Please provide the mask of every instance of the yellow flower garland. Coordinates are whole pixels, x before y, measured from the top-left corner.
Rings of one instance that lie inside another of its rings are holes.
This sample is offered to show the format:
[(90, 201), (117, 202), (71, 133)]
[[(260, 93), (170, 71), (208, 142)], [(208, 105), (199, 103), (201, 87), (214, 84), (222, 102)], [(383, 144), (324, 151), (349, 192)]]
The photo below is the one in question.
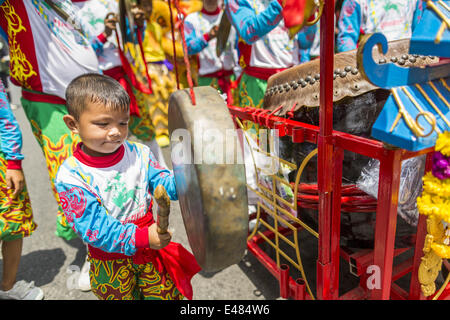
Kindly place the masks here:
[(440, 134), (436, 142), (435, 151), (438, 151), (447, 157), (450, 156), (450, 131), (443, 132), (445, 133)]

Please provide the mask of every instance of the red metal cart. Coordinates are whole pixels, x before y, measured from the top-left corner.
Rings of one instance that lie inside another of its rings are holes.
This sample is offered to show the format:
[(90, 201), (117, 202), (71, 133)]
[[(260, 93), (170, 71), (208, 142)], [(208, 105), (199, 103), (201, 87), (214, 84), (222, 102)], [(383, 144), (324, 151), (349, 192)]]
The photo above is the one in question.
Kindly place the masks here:
[[(285, 298), (305, 299), (424, 299), (417, 276), (426, 232), (426, 218), (420, 216), (415, 237), (414, 253), (411, 258), (394, 266), (394, 257), (407, 249), (396, 249), (394, 245), (397, 219), (397, 210), (401, 165), (403, 160), (425, 154), (430, 155), (433, 147), (419, 152), (410, 152), (402, 149), (388, 148), (381, 142), (344, 133), (333, 130), (333, 96), (334, 26), (334, 0), (326, 0), (324, 6), (320, 29), (320, 123), (318, 127), (284, 118), (256, 109), (229, 106), (230, 112), (236, 121), (248, 120), (271, 129), (278, 129), (280, 136), (290, 136), (294, 143), (309, 142), (317, 145), (318, 161), (317, 184), (318, 202), (318, 230), (316, 236), (318, 240), (318, 256), (316, 266), (316, 297), (312, 297), (311, 292), (305, 289), (305, 280), (302, 276), (294, 280), (289, 274), (289, 265), (281, 262), (280, 255), (295, 265), (295, 259), (291, 259), (276, 248), (281, 240), (287, 241), (286, 235), (308, 227), (297, 220), (290, 224), (279, 223), (281, 218), (273, 217), (275, 225), (263, 232), (257, 232), (248, 239), (248, 250), (279, 280), (281, 296)], [(344, 149), (380, 161), (380, 170), (378, 196), (376, 203), (376, 220), (373, 250), (364, 250), (351, 254), (346, 253), (340, 246), (340, 224), (341, 210), (344, 205), (345, 193), (342, 188), (342, 166)], [(360, 277), (360, 285), (344, 294), (339, 294), (339, 280), (340, 258), (346, 259), (353, 269), (353, 273)], [(368, 276), (367, 268), (371, 266), (378, 266), (380, 273), (380, 286), (369, 289), (365, 284)], [(402, 288), (394, 282), (403, 277), (410, 273), (409, 291)], [(270, 243), (276, 250), (276, 257), (272, 258), (261, 247), (261, 243)], [(437, 299), (449, 298), (450, 287), (446, 286)], [(427, 171), (430, 167), (431, 156), (427, 156)]]

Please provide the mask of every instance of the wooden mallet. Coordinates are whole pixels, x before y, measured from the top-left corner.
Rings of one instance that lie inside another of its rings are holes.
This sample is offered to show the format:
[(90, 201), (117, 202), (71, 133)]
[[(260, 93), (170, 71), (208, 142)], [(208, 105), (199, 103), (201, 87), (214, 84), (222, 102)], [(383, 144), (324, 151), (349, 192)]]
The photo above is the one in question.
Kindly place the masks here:
[(154, 197), (158, 205), (157, 214), (157, 233), (162, 234), (167, 233), (169, 223), (170, 205), (170, 199), (163, 185), (159, 184), (156, 188), (154, 192)]

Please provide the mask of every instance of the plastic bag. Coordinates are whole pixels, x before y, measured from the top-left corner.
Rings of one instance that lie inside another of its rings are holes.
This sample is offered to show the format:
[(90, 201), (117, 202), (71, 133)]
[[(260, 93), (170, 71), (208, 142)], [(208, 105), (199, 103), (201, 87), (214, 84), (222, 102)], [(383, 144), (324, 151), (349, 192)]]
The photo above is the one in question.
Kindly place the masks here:
[[(398, 203), (398, 214), (409, 224), (415, 227), (418, 221), (419, 215), (416, 203), (416, 199), (422, 192), (422, 178), (424, 174), (425, 163), (426, 155), (416, 157), (402, 161), (400, 181)], [(357, 187), (368, 194), (376, 198), (378, 197), (379, 168), (379, 160), (372, 159), (363, 169), (356, 183)]]

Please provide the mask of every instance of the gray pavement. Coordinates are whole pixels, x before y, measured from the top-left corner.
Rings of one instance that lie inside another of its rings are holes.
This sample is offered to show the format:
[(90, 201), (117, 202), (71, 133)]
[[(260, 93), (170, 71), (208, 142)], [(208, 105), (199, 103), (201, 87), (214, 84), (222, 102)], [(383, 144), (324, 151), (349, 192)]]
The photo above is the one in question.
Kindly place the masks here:
[[(46, 300), (94, 300), (98, 299), (90, 292), (83, 292), (72, 288), (71, 282), (77, 274), (75, 270), (82, 267), (86, 254), (85, 245), (78, 239), (67, 241), (55, 236), (57, 204), (52, 194), (46, 164), (41, 150), (32, 133), (30, 125), (20, 105), (20, 90), (16, 87), (12, 87), (12, 102), (19, 106), (14, 112), (22, 131), (23, 137), (23, 152), (25, 156), (23, 166), (37, 228), (32, 236), (24, 240), (24, 247), (17, 280), (35, 281), (35, 285), (42, 287)], [(192, 280), (195, 300), (252, 300), (279, 299), (279, 293), (278, 282), (256, 259), (252, 254), (246, 253), (242, 261), (214, 274), (198, 273)], [(190, 248), (184, 228), (178, 202), (172, 202), (171, 207), (170, 225), (174, 230), (173, 240), (182, 244), (190, 251)], [(163, 151), (166, 161), (170, 168), (170, 149), (166, 147)], [(0, 258), (0, 275), (2, 272), (2, 263)]]

